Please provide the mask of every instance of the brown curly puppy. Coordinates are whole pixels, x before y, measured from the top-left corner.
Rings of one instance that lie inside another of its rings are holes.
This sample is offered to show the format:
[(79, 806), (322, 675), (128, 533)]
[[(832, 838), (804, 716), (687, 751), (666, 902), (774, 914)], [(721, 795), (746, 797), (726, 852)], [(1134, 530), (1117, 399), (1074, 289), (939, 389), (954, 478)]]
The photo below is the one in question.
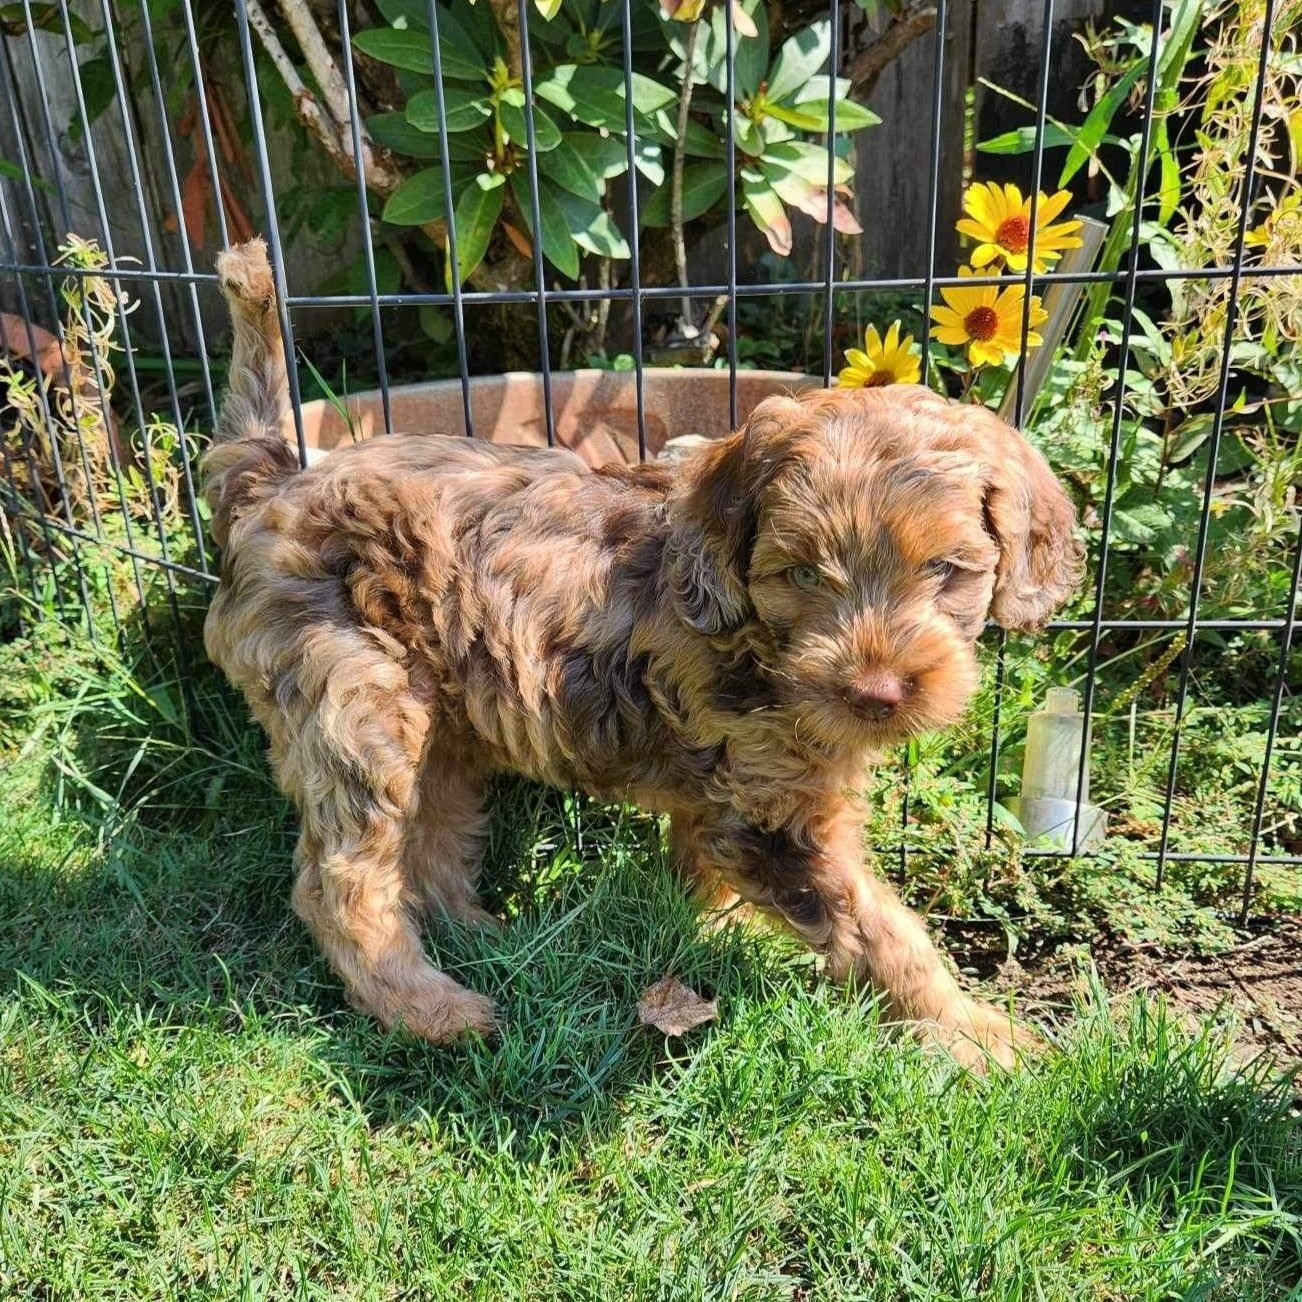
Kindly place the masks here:
[(493, 1027), (493, 1006), (430, 965), (415, 921), (421, 909), (481, 921), (476, 885), (487, 779), (504, 770), (668, 813), (676, 858), (706, 894), (724, 889), (781, 920), (824, 954), (835, 977), (872, 982), (899, 1017), (926, 1025), (967, 1062), (1011, 1061), (1020, 1033), (1007, 1016), (968, 997), (949, 973), (921, 923), (865, 865), (857, 787), (866, 764), (909, 735), (956, 721), (979, 678), (973, 647), (988, 612), (1005, 628), (1035, 628), (1074, 590), (1082, 565), (1071, 505), (1039, 454), (991, 414), (911, 386), (765, 400), (738, 433), (665, 464), (591, 469), (572, 454), (426, 435), (385, 437), (339, 451), (304, 471), (284, 438), (288, 403), (274, 289), (262, 242), (225, 251), (217, 266), (236, 326), (230, 391), (203, 471), (224, 570), (205, 628), (208, 654), (243, 692), (268, 735), (274, 770), (302, 816), (292, 901), (360, 1008), (435, 1041)]

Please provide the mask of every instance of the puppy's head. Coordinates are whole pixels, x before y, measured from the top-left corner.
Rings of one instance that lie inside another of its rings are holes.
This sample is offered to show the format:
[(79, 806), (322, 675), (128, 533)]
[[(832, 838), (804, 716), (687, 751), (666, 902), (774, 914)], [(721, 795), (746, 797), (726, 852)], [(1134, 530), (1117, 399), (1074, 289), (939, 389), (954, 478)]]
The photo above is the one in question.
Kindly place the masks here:
[(988, 614), (1008, 629), (1036, 629), (1073, 593), (1082, 572), (1082, 550), (1073, 537), (1074, 509), (1039, 452), (984, 408), (951, 403), (915, 385), (865, 390), (816, 392), (799, 399), (773, 398), (761, 404), (741, 431), (687, 459), (673, 504), (668, 578), (680, 616), (695, 630), (717, 638), (747, 637), (776, 701), (825, 745), (881, 744), (956, 720), (978, 682), (974, 645)]

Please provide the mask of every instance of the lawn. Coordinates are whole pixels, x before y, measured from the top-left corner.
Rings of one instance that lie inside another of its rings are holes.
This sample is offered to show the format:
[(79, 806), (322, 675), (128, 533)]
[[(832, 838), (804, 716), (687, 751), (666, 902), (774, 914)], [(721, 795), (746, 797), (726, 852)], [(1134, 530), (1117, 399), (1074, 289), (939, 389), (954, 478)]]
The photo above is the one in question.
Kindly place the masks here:
[[(222, 705), (198, 748), (178, 746), (142, 724), (173, 707), (124, 678), (12, 646), (4, 665), (7, 720), (0, 802), (0, 1295), (17, 1299), (287, 1298), (682, 1299), (1234, 1299), (1302, 1297), (1302, 1142), (1291, 1083), (1263, 1061), (1245, 1067), (1218, 1031), (1191, 1031), (1153, 1003), (1111, 1003), (1100, 986), (1053, 1032), (1058, 1050), (1019, 1075), (980, 1081), (882, 1030), (871, 1003), (819, 982), (807, 958), (784, 941), (735, 926), (703, 930), (665, 871), (653, 823), (519, 785), (501, 790), (487, 888), (507, 924), (493, 936), (436, 931), (429, 942), (454, 975), (499, 999), (505, 1022), (499, 1040), (437, 1052), (352, 1013), (287, 906), (292, 821), (261, 766), (260, 741), (234, 706)], [(668, 972), (720, 1001), (718, 1020), (674, 1041), (637, 1025), (639, 991)]]

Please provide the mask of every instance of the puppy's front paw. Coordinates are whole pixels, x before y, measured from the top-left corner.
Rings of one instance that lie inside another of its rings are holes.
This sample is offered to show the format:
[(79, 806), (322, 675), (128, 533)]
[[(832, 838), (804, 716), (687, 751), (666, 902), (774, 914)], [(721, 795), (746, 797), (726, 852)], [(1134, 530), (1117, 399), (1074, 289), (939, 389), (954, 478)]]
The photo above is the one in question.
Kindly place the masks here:
[(937, 1020), (919, 1024), (918, 1029), (924, 1038), (940, 1045), (964, 1068), (984, 1076), (992, 1065), (1005, 1070), (1013, 1070), (1027, 1059), (1045, 1048), (1045, 1042), (1035, 1033), (1018, 1022), (1006, 1011), (974, 999), (965, 998)]
[(491, 998), (466, 989), (441, 973), (432, 973), (429, 977), (400, 991), (386, 991), (380, 1000), (353, 995), (354, 1002), (365, 1011), (372, 1012), (388, 1030), (400, 1026), (434, 1044), (446, 1044), (473, 1034), (488, 1037), (497, 1029), (495, 1007)]

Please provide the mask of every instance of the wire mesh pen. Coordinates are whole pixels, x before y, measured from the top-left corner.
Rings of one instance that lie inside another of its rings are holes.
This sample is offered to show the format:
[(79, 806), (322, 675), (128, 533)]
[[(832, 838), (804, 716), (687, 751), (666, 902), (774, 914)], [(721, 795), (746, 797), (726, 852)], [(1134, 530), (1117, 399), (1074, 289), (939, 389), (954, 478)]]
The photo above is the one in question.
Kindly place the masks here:
[[(1269, 599), (1230, 610), (1209, 595), (1227, 472), (1265, 328), (1245, 325), (1244, 295), (1299, 295), (1302, 270), (1270, 231), (1297, 204), (1299, 161), (1276, 146), (1280, 65), (1296, 43), (1296, 2), (1259, 0), (1217, 14), (1157, 0), (1128, 15), (1137, 41), (1128, 73), (1109, 84), (1078, 129), (1060, 118), (1073, 24), (1105, 13), (1081, 0), (1015, 4), (1029, 81), (1017, 137), (994, 161), (1027, 188), (1032, 233), (1059, 149), (1082, 150), (1072, 193), (1109, 223), (1102, 265), (1066, 270), (1036, 263), (948, 274), (957, 174), (970, 184), (989, 160), (976, 139), (991, 80), (970, 40), (984, 12), (971, 0), (796, 7), (760, 53), (753, 0), (690, 6), (564, 0), (564, 7), (503, 0), (473, 21), (443, 0), (388, 0), (378, 6), (237, 0), (232, 8), (126, 0), (55, 6), (26, 1), (5, 18), (0, 61), (0, 231), (8, 402), (0, 467), (19, 628), (42, 608), (95, 637), (123, 633), (126, 605), (137, 607), (149, 641), (189, 668), (196, 654), (193, 617), (217, 573), (196, 486), (196, 455), (214, 422), (223, 379), (209, 349), (217, 316), (211, 245), (237, 238), (252, 212), (270, 245), (282, 310), (289, 369), (296, 444), (305, 465), (311, 452), (303, 399), (322, 379), (311, 367), (323, 313), (359, 314), (353, 368), (374, 377), (379, 426), (392, 432), (411, 349), (399, 316), (433, 309), (451, 324), (443, 345), (461, 416), (441, 432), (477, 436), (471, 380), (483, 367), (483, 324), (494, 310), (532, 321), (546, 444), (559, 438), (553, 374), (561, 314), (615, 313), (630, 375), (631, 436), (640, 459), (653, 454), (647, 405), (648, 339), (679, 304), (715, 303), (730, 426), (744, 415), (737, 388), (757, 336), (746, 315), (795, 304), (816, 343), (800, 365), (813, 383), (834, 384), (847, 320), (882, 302), (915, 320), (923, 379), (994, 405), (1005, 398), (1014, 423), (1031, 427), (1068, 391), (1041, 391), (1014, 361), (988, 393), (965, 380), (930, 326), (947, 291), (1017, 288), (1029, 304), (1053, 285), (1071, 288), (1084, 353), (1054, 373), (1078, 378), (1105, 356), (1116, 382), (1100, 391), (1090, 574), (1082, 604), (1046, 632), (1072, 653), (1086, 718), (1098, 715), (1106, 676), (1144, 636), (1167, 640), (1150, 680), (1164, 685), (1162, 788), (1142, 857), (1160, 888), (1173, 863), (1242, 865), (1239, 916), (1247, 918), (1259, 869), (1302, 866), (1302, 838), (1278, 830), (1280, 754), (1293, 765), (1302, 528), (1285, 489), (1288, 530), (1271, 541)], [(1204, 368), (1209, 392), (1190, 404), (1200, 439), (1189, 459), (1198, 515), (1153, 610), (1116, 591), (1138, 543), (1129, 457), (1150, 388), (1142, 359), (1154, 295), (1205, 294), (1213, 340)], [(1261, 729), (1239, 827), (1213, 848), (1178, 836), (1181, 774), (1205, 656), (1247, 637), (1266, 647), (1253, 714)], [(1155, 228), (1173, 229), (1172, 172), (1195, 148), (1181, 137), (1181, 88), (1205, 75), (1216, 42), (1235, 21), (1253, 38), (1250, 97), (1224, 169), (1233, 202), (1215, 257), (1187, 264)], [(335, 187), (350, 207), (355, 283), (327, 283), (296, 259), (303, 196), (286, 140), (304, 130), (309, 102), (342, 165)], [(377, 205), (388, 198), (366, 166), (381, 155), (373, 52), (389, 49), (394, 119), (422, 92), (432, 107), (413, 172), (428, 176), (420, 275)], [(889, 115), (860, 146), (864, 110), (844, 69), (908, 26), (926, 158), (900, 156)], [(893, 215), (852, 211), (846, 178), (871, 169), (917, 173), (925, 200), (905, 263), (866, 268), (857, 229)], [(992, 628), (984, 762), (967, 776), (985, 791), (987, 847), (1001, 828), (1000, 788), (1009, 778), (1010, 641)], [(558, 254), (557, 212), (589, 214), (558, 181), (551, 149), (597, 150), (602, 140), (598, 235)], [(647, 232), (663, 187), (676, 235), (698, 218), (710, 229), (692, 250), (690, 284), (668, 270)], [(461, 221), (468, 197), (501, 213), (490, 239), (514, 245), (515, 278), (470, 275), (483, 232)], [(765, 208), (775, 173), (764, 149), (795, 141), (802, 171), (785, 207)], [(705, 210), (684, 218), (678, 111), (692, 127), (694, 175), (714, 197)], [(1295, 445), (1297, 398), (1278, 385), (1259, 400), (1271, 436)], [(519, 123), (474, 162), (463, 123), (491, 99), (488, 121)], [(764, 100), (787, 45), (816, 97)], [(911, 820), (911, 758), (899, 765), (899, 840), (885, 847), (907, 871)], [(587, 69), (588, 102), (561, 109), (557, 67)], [(648, 70), (678, 87), (672, 113), (645, 98)], [(1089, 126), (1105, 101), (1129, 122), (1130, 140)], [(492, 93), (465, 89), (478, 30)], [(789, 254), (781, 276), (751, 226)], [(1020, 358), (1035, 347), (1031, 311), (1021, 312)], [(29, 404), (28, 426), (11, 418), (16, 397)], [(129, 446), (110, 437), (121, 423), (136, 432)], [(284, 104), (287, 66), (301, 88)]]

